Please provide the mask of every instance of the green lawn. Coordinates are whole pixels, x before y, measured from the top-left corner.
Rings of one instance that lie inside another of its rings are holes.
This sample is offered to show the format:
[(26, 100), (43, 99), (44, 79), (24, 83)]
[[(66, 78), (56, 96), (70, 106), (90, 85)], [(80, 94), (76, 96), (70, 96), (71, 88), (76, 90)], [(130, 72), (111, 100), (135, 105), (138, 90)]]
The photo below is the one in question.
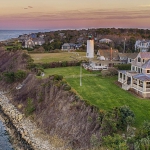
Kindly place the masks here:
[(136, 117), (135, 126), (139, 126), (144, 120), (150, 120), (150, 100), (146, 99), (141, 99), (136, 97), (128, 92), (123, 90), (114, 83), (117, 79), (117, 77), (109, 77), (91, 76), (89, 77), (84, 75), (88, 74), (90, 73), (83, 69), (82, 86), (80, 86), (80, 81), (79, 77), (71, 77), (72, 74), (76, 75), (79, 74), (80, 68), (78, 67), (68, 67), (64, 68), (57, 68), (45, 70), (46, 75), (51, 74), (61, 74), (65, 77), (66, 77), (71, 76), (70, 77), (65, 79), (70, 84), (72, 88), (74, 88), (83, 99), (89, 100), (92, 104), (97, 106), (101, 109), (108, 110), (116, 106), (128, 105), (134, 112)]
[(60, 53), (29, 53), (32, 58), (33, 59), (35, 63), (47, 63), (51, 62), (66, 61), (71, 61), (78, 60), (82, 60), (84, 59), (85, 61), (86, 57), (85, 58), (86, 54), (85, 52), (62, 52)]
[[(80, 69), (81, 69), (79, 66), (74, 66), (76, 67), (68, 67), (54, 68), (46, 69), (44, 70), (45, 74), (45, 77), (48, 77), (49, 75), (60, 74), (58, 75), (63, 75), (64, 78), (70, 78), (79, 77), (80, 73)], [(95, 74), (100, 74), (100, 72), (96, 72), (92, 73), (84, 69), (82, 69), (82, 73), (83, 76)]]

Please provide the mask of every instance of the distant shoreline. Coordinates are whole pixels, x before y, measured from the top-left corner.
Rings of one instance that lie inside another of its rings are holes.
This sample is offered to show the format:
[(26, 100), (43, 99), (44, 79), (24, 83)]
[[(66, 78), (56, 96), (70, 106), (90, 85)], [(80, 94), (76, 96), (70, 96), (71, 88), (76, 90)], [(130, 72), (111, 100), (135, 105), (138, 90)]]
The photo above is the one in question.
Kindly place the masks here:
[(43, 30), (0, 30), (0, 42), (4, 42), (11, 39), (16, 38), (20, 37), (18, 36), (20, 35), (34, 33), (43, 32), (47, 32)]

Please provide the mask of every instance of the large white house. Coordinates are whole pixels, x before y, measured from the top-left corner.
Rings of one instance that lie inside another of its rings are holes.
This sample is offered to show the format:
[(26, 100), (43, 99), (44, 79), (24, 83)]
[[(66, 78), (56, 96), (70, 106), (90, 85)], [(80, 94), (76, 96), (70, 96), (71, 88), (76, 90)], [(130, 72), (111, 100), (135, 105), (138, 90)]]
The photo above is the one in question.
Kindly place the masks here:
[(135, 44), (135, 50), (141, 52), (148, 52), (150, 49), (150, 41), (146, 40), (148, 41), (144, 40), (137, 40)]
[(131, 62), (131, 69), (130, 71), (122, 70), (118, 71), (118, 83), (119, 81), (122, 85), (122, 87), (124, 90), (128, 90), (130, 89), (134, 90), (137, 94), (145, 98), (146, 97), (150, 97), (150, 52), (140, 52), (137, 56), (133, 62)]
[(33, 38), (29, 38), (25, 40), (24, 41), (22, 46), (25, 48), (32, 48), (37, 45), (41, 45), (40, 46), (45, 43), (44, 39), (40, 38), (36, 38), (32, 39)]
[(112, 41), (112, 40), (105, 38), (98, 41), (101, 43), (111, 43)]

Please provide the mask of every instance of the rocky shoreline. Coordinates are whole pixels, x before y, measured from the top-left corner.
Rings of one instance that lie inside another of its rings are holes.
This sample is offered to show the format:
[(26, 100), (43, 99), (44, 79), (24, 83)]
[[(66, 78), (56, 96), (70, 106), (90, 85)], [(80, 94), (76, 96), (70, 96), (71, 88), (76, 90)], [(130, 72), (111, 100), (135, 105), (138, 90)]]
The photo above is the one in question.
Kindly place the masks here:
[[(35, 124), (36, 123), (31, 122), (31, 120), (30, 120), (23, 115), (25, 114), (20, 113), (17, 109), (9, 100), (4, 94), (3, 92), (0, 92), (0, 112), (3, 119), (6, 125), (11, 131), (8, 132), (15, 136), (16, 139), (17, 137), (17, 141), (21, 141), (18, 144), (21, 149), (28, 150), (64, 150), (64, 148), (55, 148), (50, 144), (48, 140), (42, 139), (41, 137), (37, 136), (37, 134), (39, 131), (39, 130)], [(12, 141), (13, 145), (17, 142)], [(44, 136), (43, 134), (42, 136)]]

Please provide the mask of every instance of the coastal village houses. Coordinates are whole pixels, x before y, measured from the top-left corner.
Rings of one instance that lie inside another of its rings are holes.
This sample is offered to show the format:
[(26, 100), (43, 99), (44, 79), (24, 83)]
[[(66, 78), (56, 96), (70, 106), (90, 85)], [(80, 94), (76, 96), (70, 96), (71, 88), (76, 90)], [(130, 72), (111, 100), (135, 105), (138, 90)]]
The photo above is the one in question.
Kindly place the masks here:
[(135, 44), (135, 51), (144, 52), (146, 52), (150, 51), (150, 40), (137, 40)]
[(122, 86), (123, 89), (126, 90), (132, 89), (134, 91), (139, 95), (145, 98), (146, 97), (150, 97), (150, 52), (140, 52), (137, 56), (133, 62), (131, 62), (131, 69), (130, 71), (122, 70), (118, 71), (118, 82), (120, 82)]
[(69, 43), (65, 43), (62, 45), (62, 49), (60, 50), (65, 51), (69, 51), (78, 49), (83, 46), (81, 45), (83, 44), (79, 44)]
[(109, 43), (114, 42), (112, 40), (105, 38), (98, 41), (101, 43)]
[(32, 33), (28, 35), (26, 34), (19, 36), (18, 41), (22, 43), (22, 47), (27, 48), (32, 48), (36, 46), (37, 45), (41, 46), (41, 45), (45, 43), (44, 36), (44, 34), (39, 35), (39, 36), (38, 38), (36, 33)]
[(124, 63), (130, 64), (131, 63), (134, 61), (138, 54), (139, 53), (121, 53), (117, 54), (119, 55), (119, 60), (123, 62)]
[(88, 65), (84, 65), (85, 70), (86, 69), (93, 70), (106, 70), (110, 67), (112, 67), (116, 64), (122, 64), (121, 60), (120, 62), (119, 59), (119, 55), (118, 50), (114, 49), (115, 50), (111, 49), (109, 50), (99, 50), (97, 53), (97, 60), (89, 60), (89, 64)]

